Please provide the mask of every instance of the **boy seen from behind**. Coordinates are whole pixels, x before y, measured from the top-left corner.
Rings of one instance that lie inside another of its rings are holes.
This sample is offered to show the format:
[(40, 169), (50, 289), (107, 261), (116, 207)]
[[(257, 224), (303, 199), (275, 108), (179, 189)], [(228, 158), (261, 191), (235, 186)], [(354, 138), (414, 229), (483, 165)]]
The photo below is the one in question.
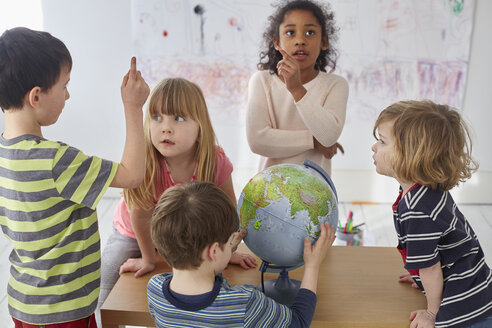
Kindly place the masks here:
[(8, 288), (9, 311), (17, 327), (73, 327), (96, 327), (93, 313), (96, 308), (99, 291), (100, 275), (100, 242), (96, 210), (97, 204), (108, 187), (133, 188), (142, 182), (144, 170), (144, 142), (142, 122), (142, 107), (149, 93), (149, 88), (136, 69), (136, 62), (133, 57), (129, 73), (124, 77), (121, 89), (126, 121), (126, 142), (121, 162), (117, 163), (86, 155), (80, 151), (61, 142), (50, 141), (43, 137), (42, 127), (54, 124), (60, 115), (69, 96), (67, 88), (72, 66), (72, 57), (63, 42), (48, 33), (20, 27), (5, 31), (0, 37), (0, 105), (5, 116), (5, 130), (0, 137), (0, 225), (5, 235), (14, 245), (10, 257), (11, 267)]
[(157, 274), (148, 283), (148, 297), (150, 313), (154, 317), (157, 327), (217, 327), (310, 327), (316, 304), (316, 293), (319, 267), (334, 239), (334, 230), (327, 223), (321, 226), (321, 236), (313, 246), (307, 237), (304, 242), (304, 254), (305, 268), (300, 290), (293, 305), (289, 308), (267, 297), (252, 285), (230, 286), (221, 274), (229, 262), (232, 252), (236, 249), (245, 233), (238, 233), (239, 219), (235, 208), (226, 194), (211, 183), (192, 182), (170, 188), (162, 195), (154, 211), (151, 221), (151, 234), (153, 242), (159, 253), (172, 268), (172, 273)]

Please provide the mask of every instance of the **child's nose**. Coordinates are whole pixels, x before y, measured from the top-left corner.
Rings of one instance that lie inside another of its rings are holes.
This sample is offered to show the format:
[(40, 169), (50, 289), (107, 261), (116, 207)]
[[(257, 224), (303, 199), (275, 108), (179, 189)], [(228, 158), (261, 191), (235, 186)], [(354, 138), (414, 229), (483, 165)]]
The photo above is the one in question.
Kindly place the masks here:
[(374, 143), (371, 147), (371, 150), (374, 152), (376, 152), (376, 144), (378, 143)]
[(296, 40), (296, 45), (304, 45), (306, 44), (305, 39), (304, 37), (298, 37)]
[(165, 116), (162, 120), (161, 129), (163, 133), (171, 133), (173, 131), (172, 127), (172, 123), (170, 119), (166, 117)]
[(305, 45), (306, 43), (305, 35), (302, 33), (296, 33), (296, 37), (295, 42), (296, 40), (296, 45)]

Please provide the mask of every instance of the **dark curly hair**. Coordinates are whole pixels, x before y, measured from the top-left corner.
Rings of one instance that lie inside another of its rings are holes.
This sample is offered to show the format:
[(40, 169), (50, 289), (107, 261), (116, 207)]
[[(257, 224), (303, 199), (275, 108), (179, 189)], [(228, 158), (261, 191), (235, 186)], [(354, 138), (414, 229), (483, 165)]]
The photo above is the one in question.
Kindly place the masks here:
[(260, 60), (256, 67), (260, 70), (269, 70), (271, 74), (277, 74), (277, 64), (282, 58), (281, 53), (274, 48), (274, 39), (279, 39), (279, 27), (283, 20), (286, 13), (293, 10), (304, 10), (312, 12), (320, 24), (322, 32), (322, 38), (327, 37), (329, 42), (327, 50), (321, 50), (319, 55), (316, 61), (315, 68), (326, 73), (326, 66), (331, 67), (330, 72), (334, 70), (336, 66), (336, 62), (338, 54), (333, 45), (338, 38), (338, 29), (335, 25), (334, 14), (328, 3), (322, 4), (309, 0), (283, 0), (273, 5), (278, 9), (268, 18), (269, 24), (263, 36), (263, 49), (260, 53)]

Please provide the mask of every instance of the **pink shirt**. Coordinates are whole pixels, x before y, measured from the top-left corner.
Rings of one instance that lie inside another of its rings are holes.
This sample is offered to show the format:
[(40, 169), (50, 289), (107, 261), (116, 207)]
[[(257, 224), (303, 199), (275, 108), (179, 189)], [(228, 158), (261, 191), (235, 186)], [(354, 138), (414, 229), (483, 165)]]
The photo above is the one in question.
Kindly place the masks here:
[[(124, 198), (122, 197), (117, 205), (114, 214), (114, 227), (123, 235), (135, 239), (136, 237), (132, 226), (130, 212), (129, 212)], [(216, 149), (216, 162), (215, 185), (220, 186), (229, 178), (233, 170), (233, 166), (221, 147), (217, 146)], [(159, 198), (166, 189), (174, 185), (166, 166), (165, 161), (162, 161), (161, 165), (162, 177), (162, 181), (155, 186), (158, 197)], [(195, 175), (192, 180), (196, 180)]]

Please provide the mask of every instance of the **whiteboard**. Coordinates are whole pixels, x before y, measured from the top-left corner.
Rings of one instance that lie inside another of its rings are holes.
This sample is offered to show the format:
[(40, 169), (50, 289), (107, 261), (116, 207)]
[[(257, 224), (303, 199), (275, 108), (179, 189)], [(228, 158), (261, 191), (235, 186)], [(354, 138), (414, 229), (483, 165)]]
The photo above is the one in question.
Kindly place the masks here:
[[(336, 47), (339, 52), (336, 73), (345, 77), (349, 83), (349, 95), (346, 124), (340, 140), (346, 151), (344, 156), (337, 155), (333, 161), (333, 169), (373, 169), (371, 151), (373, 123), (381, 110), (393, 102), (406, 99), (428, 99), (462, 109), (465, 88), (473, 20), (474, 1), (452, 0), (337, 0), (330, 2), (340, 31)], [(165, 77), (183, 77), (197, 83), (203, 90), (218, 139), (237, 169), (256, 169), (257, 158), (247, 146), (244, 126), (247, 101), (247, 86), (249, 78), (256, 70), (260, 45), (268, 17), (274, 10), (269, 1), (253, 0), (216, 1), (212, 0), (132, 0), (132, 43), (145, 79), (152, 86)]]

